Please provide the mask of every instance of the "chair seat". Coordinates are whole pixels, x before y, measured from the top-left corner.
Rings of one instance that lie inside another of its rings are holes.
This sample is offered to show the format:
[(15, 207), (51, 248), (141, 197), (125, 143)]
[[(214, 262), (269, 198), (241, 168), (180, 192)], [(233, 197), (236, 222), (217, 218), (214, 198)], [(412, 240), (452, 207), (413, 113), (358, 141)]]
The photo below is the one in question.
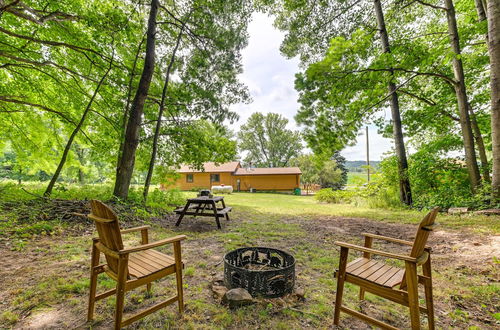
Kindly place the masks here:
[(372, 260), (374, 259), (359, 258), (347, 264), (346, 269), (346, 273), (359, 278), (370, 281), (385, 287), (392, 288), (400, 284), (403, 279), (405, 272), (405, 270), (398, 267), (389, 266), (383, 262)]
[(175, 268), (175, 261), (173, 257), (171, 257), (153, 249), (148, 250), (142, 251), (136, 253), (132, 253), (129, 255), (128, 266), (128, 272), (131, 277), (140, 278), (145, 277), (170, 267)]

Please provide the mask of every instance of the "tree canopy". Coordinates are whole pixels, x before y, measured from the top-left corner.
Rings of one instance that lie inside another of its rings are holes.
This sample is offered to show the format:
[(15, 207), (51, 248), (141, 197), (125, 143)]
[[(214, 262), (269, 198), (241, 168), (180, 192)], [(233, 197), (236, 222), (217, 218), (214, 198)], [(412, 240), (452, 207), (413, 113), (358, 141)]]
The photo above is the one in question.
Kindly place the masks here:
[(242, 125), (238, 134), (238, 146), (240, 151), (246, 154), (243, 160), (246, 163), (258, 167), (287, 167), (291, 158), (297, 156), (302, 150), (301, 138), (299, 133), (286, 128), (288, 120), (279, 114), (273, 113), (264, 114), (257, 112), (252, 114), (244, 125)]

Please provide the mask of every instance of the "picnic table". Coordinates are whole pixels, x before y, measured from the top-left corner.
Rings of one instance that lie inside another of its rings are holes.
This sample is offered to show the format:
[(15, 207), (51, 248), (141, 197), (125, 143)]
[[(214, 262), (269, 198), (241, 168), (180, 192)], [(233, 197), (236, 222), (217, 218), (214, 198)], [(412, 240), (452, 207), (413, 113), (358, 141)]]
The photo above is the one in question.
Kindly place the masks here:
[[(231, 211), (232, 207), (226, 207), (224, 200), (224, 197), (220, 196), (208, 197), (210, 196), (201, 196), (194, 198), (189, 198), (184, 206), (173, 211), (180, 215), (176, 223), (176, 226), (179, 226), (182, 220), (185, 215), (212, 217), (214, 217), (216, 221), (218, 229), (221, 229), (219, 218), (224, 217), (229, 221), (229, 217), (228, 213)], [(217, 207), (217, 203), (221, 203), (221, 207)]]

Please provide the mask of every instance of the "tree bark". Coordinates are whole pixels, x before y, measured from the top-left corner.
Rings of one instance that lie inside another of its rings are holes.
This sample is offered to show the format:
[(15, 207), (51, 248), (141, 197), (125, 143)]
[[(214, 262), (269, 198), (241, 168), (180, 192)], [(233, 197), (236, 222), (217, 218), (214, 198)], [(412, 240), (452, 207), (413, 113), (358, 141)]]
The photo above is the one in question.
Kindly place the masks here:
[(483, 21), (487, 19), (486, 14), (486, 13), (482, 0), (475, 0), (475, 4), (478, 16), (479, 21)]
[[(84, 165), (85, 161), (84, 155), (83, 154), (83, 150), (77, 146), (76, 145), (75, 150), (76, 154), (80, 163), (81, 164), (79, 165)], [(78, 182), (81, 186), (82, 185), (84, 184), (84, 180), (85, 178), (84, 173), (82, 170), (81, 166), (79, 167), (78, 170)]]
[(159, 0), (152, 0), (148, 21), (148, 25), (146, 43), (146, 51), (143, 69), (139, 83), (131, 108), (125, 136), (124, 146), (119, 165), (117, 169), (114, 191), (113, 195), (121, 199), (127, 199), (131, 180), (133, 173), (135, 162), (135, 156), (139, 141), (140, 129), (145, 102), (148, 94), (150, 85), (154, 71), (155, 59), (156, 20), (159, 4)]
[(477, 122), (475, 114), (470, 104), (468, 104), (469, 113), (471, 121), (472, 128), (481, 163), (481, 168), (483, 177), (482, 179), (486, 182), (491, 182), (488, 159), (487, 158), (484, 142), (481, 131)]
[(44, 193), (44, 196), (50, 196), (52, 192), (54, 186), (63, 168), (73, 142), (76, 136), (80, 130), (84, 123), (87, 116), (91, 109), (94, 100), (98, 93), (100, 88), (108, 75), (112, 67), (113, 63), (113, 59), (111, 59), (110, 64), (107, 70), (100, 80), (80, 119), (80, 120), (75, 128), (72, 132), (67, 142), (61, 158), (57, 168), (50, 181)]
[(494, 203), (500, 202), (500, 0), (487, 0), (487, 7), (488, 29), (488, 48), (490, 59), (490, 75), (491, 97), (491, 117), (492, 151), (493, 156), (492, 163), (492, 198)]
[(184, 22), (180, 29), (179, 33), (177, 37), (175, 46), (172, 52), (169, 64), (167, 68), (165, 80), (162, 92), (162, 96), (160, 102), (158, 115), (153, 139), (152, 151), (149, 165), (144, 187), (143, 193), (143, 197), (144, 203), (146, 203), (151, 181), (153, 174), (157, 153), (158, 146), (158, 142), (162, 120), (163, 113), (165, 108), (165, 102), (169, 83), (170, 79), (170, 75), (175, 59), (176, 54), (180, 44), (184, 30), (185, 23)]
[(446, 12), (450, 42), (451, 48), (455, 55), (452, 62), (455, 80), (454, 89), (456, 94), (459, 112), (460, 123), (464, 145), (466, 163), (472, 190), (474, 193), (480, 184), (480, 175), (475, 152), (474, 139), (471, 126), (471, 122), (468, 109), (468, 101), (465, 84), (465, 77), (463, 69), (463, 64), (461, 58), (461, 51), (459, 37), (453, 0), (445, 0)]
[(125, 133), (128, 121), (128, 116), (130, 109), (131, 98), (132, 92), (132, 86), (135, 75), (135, 72), (141, 49), (145, 39), (144, 34), (143, 36), (136, 52), (130, 76), (128, 85), (127, 98), (126, 106), (124, 110), (121, 124), (120, 143), (117, 159), (116, 165), (118, 170), (119, 164), (120, 164), (124, 146), (124, 141)]
[[(400, 199), (405, 205), (412, 205), (412, 198), (410, 182), (408, 176), (408, 165), (402, 129), (399, 102), (396, 85), (393, 81), (388, 84), (388, 89), (391, 96), (390, 103), (393, 125), (393, 131), (395, 143), (396, 153), (398, 161), (398, 166)], [(378, 27), (381, 40), (382, 50), (385, 53), (391, 53), (390, 45), (387, 31), (385, 25), (385, 21), (381, 3), (381, 0), (374, 0), (374, 4)], [(390, 74), (393, 74), (392, 69)]]

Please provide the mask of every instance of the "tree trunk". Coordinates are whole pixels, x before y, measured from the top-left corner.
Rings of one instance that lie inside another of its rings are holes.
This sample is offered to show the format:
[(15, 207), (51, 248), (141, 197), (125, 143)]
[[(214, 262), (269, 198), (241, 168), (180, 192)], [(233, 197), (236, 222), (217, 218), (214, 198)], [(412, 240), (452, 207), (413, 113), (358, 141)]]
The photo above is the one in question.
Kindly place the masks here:
[(145, 102), (148, 94), (150, 85), (154, 71), (155, 59), (156, 20), (159, 4), (159, 0), (151, 0), (151, 7), (148, 22), (148, 26), (146, 42), (146, 51), (143, 71), (139, 83), (130, 111), (125, 137), (122, 155), (117, 170), (114, 190), (113, 195), (121, 199), (127, 199), (131, 180), (133, 173), (135, 162), (135, 155), (139, 141), (140, 129)]
[(163, 113), (165, 108), (165, 102), (169, 83), (170, 79), (170, 75), (175, 59), (176, 53), (179, 47), (182, 37), (184, 30), (185, 22), (181, 27), (181, 28), (177, 37), (175, 46), (172, 52), (169, 64), (167, 70), (160, 103), (159, 107), (159, 111), (155, 128), (153, 140), (152, 151), (149, 165), (144, 187), (143, 193), (143, 197), (144, 203), (146, 203), (150, 185), (154, 169), (156, 158), (158, 146), (158, 142), (162, 120)]
[(482, 0), (475, 0), (475, 4), (478, 16), (479, 21), (483, 21), (487, 19), (485, 9)]
[(483, 178), (484, 182), (491, 182), (489, 167), (486, 151), (482, 135), (479, 127), (477, 122), (475, 114), (469, 103), (468, 106), (471, 122), (474, 137), (480, 158)]
[(455, 55), (452, 60), (455, 82), (454, 89), (456, 94), (459, 112), (460, 123), (464, 145), (466, 164), (471, 184), (472, 191), (475, 192), (480, 183), (480, 175), (475, 152), (474, 141), (474, 137), (472, 131), (468, 108), (468, 101), (465, 84), (465, 79), (461, 57), (461, 51), (459, 37), (453, 0), (445, 0), (446, 12), (450, 44), (451, 48)]
[(83, 152), (83, 151), (78, 145), (74, 148), (80, 164), (80, 166), (78, 169), (78, 183), (81, 185), (85, 184), (84, 183), (85, 176), (83, 171), (82, 170), (81, 166), (85, 165), (85, 158)]
[[(398, 161), (398, 167), (400, 194), (400, 201), (407, 205), (412, 205), (412, 199), (411, 188), (408, 176), (408, 165), (402, 129), (399, 103), (398, 96), (396, 92), (396, 86), (394, 82), (389, 82), (388, 89), (391, 96), (390, 103), (393, 125), (393, 131), (395, 143), (396, 153)], [(385, 25), (385, 21), (381, 3), (381, 0), (374, 0), (374, 4), (378, 27), (381, 40), (382, 49), (384, 53), (391, 53), (388, 35)]]
[(124, 141), (125, 133), (128, 121), (128, 116), (130, 109), (130, 104), (132, 92), (132, 88), (133, 82), (135, 76), (135, 72), (141, 49), (145, 39), (144, 34), (143, 36), (136, 52), (129, 80), (127, 95), (127, 99), (126, 106), (123, 113), (123, 117), (121, 125), (120, 140), (120, 144), (117, 159), (116, 167), (118, 168), (121, 161), (121, 157), (123, 152), (124, 145)]
[(494, 204), (500, 202), (500, 0), (487, 0), (488, 32), (488, 48), (490, 59), (490, 66), (491, 106), (491, 117), (492, 151), (493, 156), (492, 163), (492, 195)]
[(50, 196), (52, 192), (54, 186), (62, 170), (75, 137), (78, 133), (83, 125), (85, 121), (86, 117), (90, 110), (94, 100), (98, 93), (100, 88), (108, 75), (112, 67), (113, 63), (113, 59), (111, 59), (110, 64), (107, 70), (98, 83), (98, 84), (81, 117), (77, 125), (71, 134), (67, 142), (60, 161), (57, 168), (50, 181), (44, 193), (44, 196)]

